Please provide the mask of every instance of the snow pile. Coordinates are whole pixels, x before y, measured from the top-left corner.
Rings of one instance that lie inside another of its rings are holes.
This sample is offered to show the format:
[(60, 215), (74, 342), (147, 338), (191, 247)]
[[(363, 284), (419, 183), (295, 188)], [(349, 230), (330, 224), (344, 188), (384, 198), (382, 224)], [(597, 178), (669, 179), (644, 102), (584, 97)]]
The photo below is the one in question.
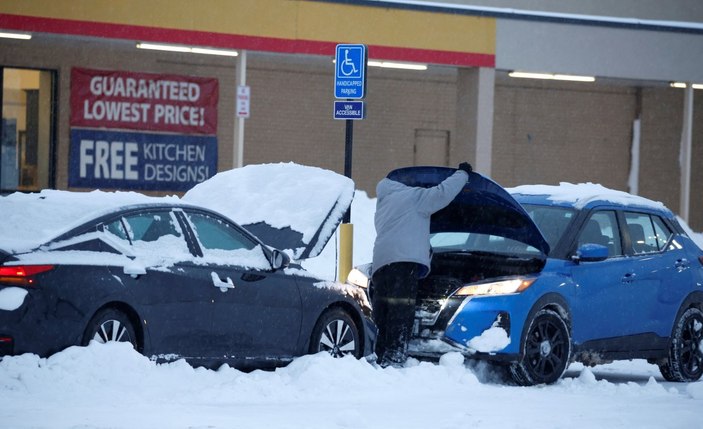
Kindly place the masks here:
[(0, 310), (12, 311), (20, 307), (24, 301), (24, 299), (28, 293), (26, 289), (15, 287), (7, 287), (0, 290)]
[(486, 330), (479, 336), (473, 338), (467, 342), (467, 347), (472, 350), (479, 352), (488, 353), (496, 352), (502, 350), (510, 344), (510, 339), (506, 331), (501, 327), (497, 326), (493, 326)]
[(15, 429), (90, 429), (287, 428), (291, 429), (384, 428), (406, 428), (410, 429), (471, 427), (511, 429), (536, 427), (545, 428), (637, 427), (644, 429), (701, 427), (701, 383), (692, 384), (681, 391), (650, 378), (650, 366), (643, 361), (629, 362), (630, 382), (612, 382), (604, 379), (594, 370), (582, 368), (555, 385), (526, 388), (507, 385), (498, 370), (481, 363), (464, 363), (460, 353), (448, 353), (436, 364), (411, 360), (406, 367), (381, 369), (365, 361), (351, 358), (334, 359), (324, 353), (299, 358), (286, 367), (271, 371), (240, 372), (225, 365), (216, 371), (191, 367), (182, 361), (159, 365), (138, 354), (126, 344), (112, 343), (103, 345), (93, 343), (87, 347), (72, 347), (45, 360), (29, 354), (0, 361), (0, 419), (2, 426)]

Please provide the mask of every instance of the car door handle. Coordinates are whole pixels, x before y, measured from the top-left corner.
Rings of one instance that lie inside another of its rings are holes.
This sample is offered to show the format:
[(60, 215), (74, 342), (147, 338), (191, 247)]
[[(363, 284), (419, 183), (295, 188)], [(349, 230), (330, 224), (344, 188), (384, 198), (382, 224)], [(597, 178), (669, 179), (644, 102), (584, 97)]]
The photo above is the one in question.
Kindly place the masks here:
[(621, 280), (624, 283), (630, 283), (634, 281), (636, 276), (637, 275), (633, 272), (629, 272), (624, 275)]
[(229, 289), (234, 289), (235, 287), (231, 278), (227, 277), (226, 281), (223, 281), (216, 272), (212, 271), (211, 274), (212, 281), (214, 286), (218, 288), (223, 292), (225, 292)]
[(681, 271), (689, 267), (689, 262), (686, 258), (683, 258), (676, 260), (674, 266), (680, 271)]

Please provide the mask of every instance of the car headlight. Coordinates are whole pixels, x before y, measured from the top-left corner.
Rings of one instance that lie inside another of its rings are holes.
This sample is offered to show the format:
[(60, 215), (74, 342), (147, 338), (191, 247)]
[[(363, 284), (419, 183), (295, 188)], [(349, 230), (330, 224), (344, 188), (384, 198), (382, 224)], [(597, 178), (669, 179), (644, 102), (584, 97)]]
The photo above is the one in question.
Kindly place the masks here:
[(459, 289), (454, 296), (494, 295), (498, 295), (516, 293), (523, 291), (533, 284), (536, 278), (532, 278), (530, 279), (513, 279), (481, 284), (467, 285)]
[(368, 288), (369, 283), (369, 279), (367, 275), (366, 275), (361, 271), (357, 268), (353, 268), (349, 273), (347, 277), (347, 282), (360, 287), (364, 288)]

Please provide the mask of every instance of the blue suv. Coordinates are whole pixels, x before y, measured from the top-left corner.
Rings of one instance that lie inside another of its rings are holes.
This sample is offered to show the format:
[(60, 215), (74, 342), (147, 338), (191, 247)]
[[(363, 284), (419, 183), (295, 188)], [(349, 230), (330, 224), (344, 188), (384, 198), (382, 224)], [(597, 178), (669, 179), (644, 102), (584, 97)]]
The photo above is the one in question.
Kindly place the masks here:
[[(432, 271), (420, 284), (411, 354), (430, 357), (455, 349), (468, 357), (485, 359), (507, 365), (514, 381), (522, 386), (554, 382), (562, 376), (570, 362), (579, 361), (589, 366), (621, 359), (643, 358), (658, 365), (664, 378), (671, 381), (696, 381), (703, 374), (703, 253), (685, 233), (673, 213), (662, 204), (598, 185), (522, 186), (508, 191), (481, 175), (473, 172), (467, 185), (451, 205), (431, 217)], [(456, 170), (446, 167), (412, 167), (392, 171), (388, 177), (411, 186), (434, 186)]]

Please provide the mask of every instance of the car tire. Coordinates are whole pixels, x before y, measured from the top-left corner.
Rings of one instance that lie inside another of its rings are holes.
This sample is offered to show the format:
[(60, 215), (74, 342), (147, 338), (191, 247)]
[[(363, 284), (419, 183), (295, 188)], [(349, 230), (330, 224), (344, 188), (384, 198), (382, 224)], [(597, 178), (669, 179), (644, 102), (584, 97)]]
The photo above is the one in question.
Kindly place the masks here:
[(120, 311), (112, 308), (108, 308), (100, 311), (90, 320), (84, 334), (82, 343), (85, 347), (93, 340), (99, 343), (105, 343), (109, 341), (127, 342), (131, 343), (134, 348), (138, 349), (136, 333), (132, 324), (127, 315)]
[(521, 350), (520, 361), (510, 365), (510, 372), (513, 379), (518, 385), (527, 386), (553, 383), (562, 377), (570, 361), (572, 348), (569, 328), (561, 316), (553, 310), (541, 309), (530, 319), (529, 324)]
[(327, 352), (335, 358), (343, 357), (349, 355), (360, 358), (362, 354), (362, 346), (358, 328), (352, 318), (347, 312), (340, 308), (334, 308), (324, 312), (316, 324), (312, 334), (309, 352), (314, 354), (323, 351)]
[(667, 381), (682, 382), (693, 382), (699, 380), (703, 374), (703, 310), (693, 307), (686, 310), (677, 320), (673, 330), (667, 358), (659, 364), (661, 374)]

